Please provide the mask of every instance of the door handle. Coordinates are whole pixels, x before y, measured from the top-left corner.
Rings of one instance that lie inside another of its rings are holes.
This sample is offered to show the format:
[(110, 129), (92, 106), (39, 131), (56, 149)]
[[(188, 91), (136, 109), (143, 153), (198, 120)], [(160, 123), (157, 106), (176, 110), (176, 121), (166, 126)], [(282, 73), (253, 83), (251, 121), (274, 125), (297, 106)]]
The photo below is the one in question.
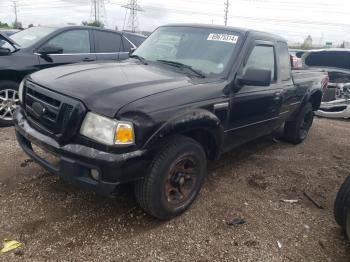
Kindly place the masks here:
[(84, 58), (83, 61), (86, 62), (91, 62), (96, 60), (92, 58), (91, 58)]

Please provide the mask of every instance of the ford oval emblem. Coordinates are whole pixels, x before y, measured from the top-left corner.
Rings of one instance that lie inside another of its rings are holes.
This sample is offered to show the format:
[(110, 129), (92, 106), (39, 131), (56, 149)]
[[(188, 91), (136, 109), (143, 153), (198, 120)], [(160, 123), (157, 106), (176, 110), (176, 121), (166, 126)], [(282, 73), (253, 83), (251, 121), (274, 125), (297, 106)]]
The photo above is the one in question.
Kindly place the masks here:
[(35, 114), (40, 117), (44, 115), (46, 111), (46, 109), (41, 103), (35, 102), (32, 104), (32, 108)]

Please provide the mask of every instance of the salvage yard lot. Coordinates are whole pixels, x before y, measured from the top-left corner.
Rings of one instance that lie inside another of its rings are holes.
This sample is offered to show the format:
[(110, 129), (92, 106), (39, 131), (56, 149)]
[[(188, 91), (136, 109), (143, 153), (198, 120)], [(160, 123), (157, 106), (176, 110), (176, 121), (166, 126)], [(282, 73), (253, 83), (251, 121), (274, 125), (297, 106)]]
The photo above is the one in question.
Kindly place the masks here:
[[(210, 165), (209, 175), (198, 199), (187, 213), (168, 222), (160, 222), (145, 214), (137, 206), (130, 188), (126, 186), (122, 188), (116, 199), (108, 199), (100, 197), (91, 192), (77, 189), (54, 177), (29, 160), (16, 144), (13, 128), (0, 129), (1, 154), (0, 177), (0, 239), (13, 239), (23, 242), (25, 246), (21, 252), (0, 254), (1, 261), (18, 260), (101, 261), (105, 260), (120, 261), (313, 261), (347, 261), (350, 256), (350, 247), (333, 218), (333, 202), (338, 188), (347, 175), (350, 175), (350, 122), (317, 118), (314, 123), (309, 137), (304, 144), (295, 146), (267, 137), (253, 142), (225, 155), (217, 162)], [(243, 218), (248, 224), (236, 226), (226, 225), (232, 218)], [(308, 193), (325, 208), (319, 209), (303, 196), (303, 191)], [(282, 202), (281, 199), (297, 199), (298, 203), (293, 204)], [(278, 240), (282, 244), (280, 249), (277, 244)]]

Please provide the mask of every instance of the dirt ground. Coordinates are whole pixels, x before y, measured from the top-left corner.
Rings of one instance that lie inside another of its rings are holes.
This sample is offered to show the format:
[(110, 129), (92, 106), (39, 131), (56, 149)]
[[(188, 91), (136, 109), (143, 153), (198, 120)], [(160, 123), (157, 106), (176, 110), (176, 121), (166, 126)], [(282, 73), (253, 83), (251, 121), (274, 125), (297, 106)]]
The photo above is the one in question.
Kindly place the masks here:
[[(28, 158), (16, 144), (13, 128), (0, 129), (0, 241), (6, 238), (21, 241), (25, 246), (20, 251), (0, 254), (0, 261), (222, 261), (350, 261), (350, 245), (345, 241), (343, 233), (333, 219), (333, 202), (338, 188), (347, 175), (350, 175), (350, 122), (324, 119), (316, 119), (310, 135), (305, 143), (295, 146), (267, 137), (253, 142), (225, 155), (217, 162), (210, 165), (208, 177), (199, 197), (190, 210), (183, 215), (169, 222), (160, 222), (145, 214), (139, 209), (133, 197), (131, 187), (126, 186), (122, 187), (116, 199), (106, 199), (89, 192), (75, 188), (49, 174), (37, 165), (27, 160)], [(248, 223), (238, 226), (231, 226), (226, 223), (235, 218), (243, 218)], [(325, 208), (320, 210), (304, 196), (303, 191), (308, 193)], [(298, 203), (284, 203), (282, 199), (296, 199)]]

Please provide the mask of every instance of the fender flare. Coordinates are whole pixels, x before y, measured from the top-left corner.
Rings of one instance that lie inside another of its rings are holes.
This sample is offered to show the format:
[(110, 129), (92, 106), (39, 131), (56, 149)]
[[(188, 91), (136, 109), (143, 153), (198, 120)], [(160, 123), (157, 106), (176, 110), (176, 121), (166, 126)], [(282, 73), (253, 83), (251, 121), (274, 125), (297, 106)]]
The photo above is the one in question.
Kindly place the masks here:
[(310, 101), (313, 96), (317, 94), (318, 95), (320, 96), (320, 100), (316, 107), (314, 107), (315, 111), (318, 109), (321, 103), (321, 102), (323, 95), (322, 91), (318, 89), (314, 89), (307, 93), (306, 94), (303, 99), (301, 105), (302, 108), (306, 103)]
[(203, 109), (193, 109), (181, 113), (172, 118), (167, 121), (159, 128), (154, 133), (146, 142), (143, 147), (145, 148), (149, 148), (155, 145), (162, 139), (167, 136), (174, 134), (182, 134), (196, 130), (201, 130), (209, 133), (215, 141), (216, 155), (218, 155), (223, 142), (224, 130), (220, 120), (219, 121), (218, 117), (211, 112)]

